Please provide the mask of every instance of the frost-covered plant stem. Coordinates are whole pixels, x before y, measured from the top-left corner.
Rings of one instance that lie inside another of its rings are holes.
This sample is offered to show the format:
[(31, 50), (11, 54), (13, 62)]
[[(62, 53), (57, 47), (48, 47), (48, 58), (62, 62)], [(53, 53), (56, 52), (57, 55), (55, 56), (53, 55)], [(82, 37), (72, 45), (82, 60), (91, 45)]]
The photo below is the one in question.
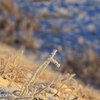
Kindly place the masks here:
[(32, 75), (28, 82), (27, 82), (25, 86), (26, 86), (20, 95), (22, 97), (24, 94), (28, 86), (29, 88), (31, 82), (32, 84), (31, 88), (32, 87), (33, 87), (35, 83), (38, 78), (48, 65), (51, 61), (52, 63), (56, 64), (57, 67), (60, 67), (60, 65), (56, 60), (55, 61), (53, 57), (54, 57), (57, 51), (58, 50), (53, 50), (52, 54), (51, 55), (42, 65), (37, 67), (35, 71)]

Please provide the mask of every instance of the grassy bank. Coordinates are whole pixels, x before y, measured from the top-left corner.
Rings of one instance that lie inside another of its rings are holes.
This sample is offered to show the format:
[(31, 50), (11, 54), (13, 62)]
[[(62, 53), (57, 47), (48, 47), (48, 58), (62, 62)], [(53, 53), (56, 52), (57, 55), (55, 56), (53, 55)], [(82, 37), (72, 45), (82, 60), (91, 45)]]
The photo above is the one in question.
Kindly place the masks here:
[[(56, 50), (52, 52), (51, 56), (46, 60), (45, 60), (43, 64), (41, 64), (38, 62), (29, 60), (29, 57), (24, 55), (22, 50), (17, 51), (19, 50), (13, 49), (13, 48), (3, 44), (0, 44), (0, 75), (0, 98), (6, 100), (4, 99), (11, 100), (39, 100), (52, 100), (75, 100), (98, 100), (100, 99), (99, 92), (98, 92), (95, 90), (81, 84), (73, 78), (76, 75), (74, 74), (70, 74), (66, 73), (66, 75), (63, 75), (52, 70), (47, 68), (48, 69), (44, 69), (49, 65), (50, 62), (55, 64), (55, 68), (57, 65), (59, 68), (59, 63), (54, 59), (55, 53), (56, 55)], [(38, 67), (35, 66), (39, 65), (38, 66)]]

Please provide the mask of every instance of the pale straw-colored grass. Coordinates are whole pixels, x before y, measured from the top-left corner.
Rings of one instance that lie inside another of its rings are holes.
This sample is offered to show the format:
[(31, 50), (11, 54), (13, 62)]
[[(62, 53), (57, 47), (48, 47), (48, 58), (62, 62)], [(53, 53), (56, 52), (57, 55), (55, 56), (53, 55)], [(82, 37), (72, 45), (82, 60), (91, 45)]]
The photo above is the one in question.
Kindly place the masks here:
[[(29, 59), (26, 60), (22, 50), (17, 51), (7, 45), (1, 44), (2, 48), (0, 48), (0, 70), (1, 68), (0, 74), (1, 72), (0, 81), (0, 87), (8, 89), (4, 91), (10, 91), (11, 92), (10, 96), (10, 100), (22, 100), (20, 99), (29, 100), (36, 100), (40, 99), (47, 100), (85, 100), (100, 100), (100, 98), (99, 94), (96, 90), (88, 88), (88, 87), (78, 84), (78, 80), (77, 82), (73, 77), (75, 76), (75, 74), (69, 75), (71, 74), (62, 75), (61, 73), (60, 75), (56, 72), (52, 71), (54, 70), (46, 69), (46, 68), (49, 64), (50, 63), (54, 63), (59, 69), (60, 64), (54, 59), (55, 53), (56, 55), (57, 50), (54, 50), (49, 58), (42, 64), (36, 68), (35, 66), (38, 65), (38, 62), (32, 62), (30, 65), (30, 61), (28, 62)], [(0, 96), (1, 99), (5, 99), (9, 96), (2, 97)], [(44, 80), (46, 81), (43, 81)]]

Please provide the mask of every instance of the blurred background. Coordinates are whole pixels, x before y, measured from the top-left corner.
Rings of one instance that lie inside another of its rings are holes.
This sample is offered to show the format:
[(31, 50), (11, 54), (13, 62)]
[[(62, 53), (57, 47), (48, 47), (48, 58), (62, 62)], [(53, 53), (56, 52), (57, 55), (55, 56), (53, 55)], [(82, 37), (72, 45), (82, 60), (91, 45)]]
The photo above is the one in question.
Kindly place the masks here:
[(37, 57), (35, 58), (39, 60), (44, 60), (49, 56), (53, 49), (57, 49), (58, 51), (56, 58), (61, 63), (61, 67), (59, 71), (64, 74), (69, 73), (76, 73), (76, 77), (77, 79), (81, 79), (84, 83), (88, 85), (89, 84), (95, 88), (100, 89), (100, 0), (0, 0), (0, 41), (1, 43), (5, 43), (16, 48), (17, 49), (24, 49), (26, 54), (34, 54), (32, 55)]

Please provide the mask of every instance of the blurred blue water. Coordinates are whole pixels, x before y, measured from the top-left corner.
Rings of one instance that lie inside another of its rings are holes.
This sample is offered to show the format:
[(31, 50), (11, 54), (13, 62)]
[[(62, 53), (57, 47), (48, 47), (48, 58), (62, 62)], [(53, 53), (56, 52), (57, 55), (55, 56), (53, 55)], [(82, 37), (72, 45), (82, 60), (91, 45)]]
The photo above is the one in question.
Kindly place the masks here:
[[(59, 47), (57, 46), (68, 47), (72, 46), (72, 50), (77, 50), (75, 49), (81, 48), (82, 45), (91, 46), (97, 51), (99, 52), (100, 50), (100, 0), (82, 0), (85, 2), (81, 3), (77, 2), (68, 3), (67, 0), (52, 0), (48, 2), (44, 2), (40, 0), (42, 2), (37, 1), (36, 3), (34, 0), (28, 0), (30, 1), (24, 0), (15, 0), (15, 2), (17, 2), (20, 7), (20, 11), (23, 12), (23, 11), (27, 11), (37, 17), (38, 17), (46, 13), (48, 13), (52, 16), (49, 18), (42, 18), (37, 22), (40, 23), (42, 25), (42, 29), (39, 31), (34, 33), (34, 35), (35, 37), (43, 40), (43, 42), (40, 49), (42, 51), (46, 51), (46, 50), (51, 52), (52, 50), (53, 49)], [(68, 18), (63, 18), (59, 17), (59, 18), (54, 17), (55, 15), (53, 14), (59, 14), (60, 16), (65, 15), (70, 15), (70, 17)], [(52, 27), (53, 26), (54, 26), (57, 33), (53, 33), (53, 31), (51, 31)], [(77, 40), (81, 37), (82, 37), (84, 41), (81, 43)]]

